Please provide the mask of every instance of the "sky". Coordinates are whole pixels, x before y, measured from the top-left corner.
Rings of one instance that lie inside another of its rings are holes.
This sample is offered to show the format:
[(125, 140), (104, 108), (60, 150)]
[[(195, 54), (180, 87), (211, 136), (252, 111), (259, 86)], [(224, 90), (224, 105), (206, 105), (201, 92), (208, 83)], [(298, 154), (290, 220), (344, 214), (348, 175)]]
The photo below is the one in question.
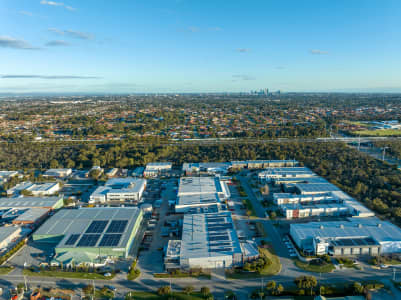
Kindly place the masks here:
[(401, 92), (401, 0), (393, 0), (201, 0), (0, 0), (0, 93), (143, 93), (192, 92), (244, 92), (265, 88), (287, 92), (298, 91), (338, 91)]

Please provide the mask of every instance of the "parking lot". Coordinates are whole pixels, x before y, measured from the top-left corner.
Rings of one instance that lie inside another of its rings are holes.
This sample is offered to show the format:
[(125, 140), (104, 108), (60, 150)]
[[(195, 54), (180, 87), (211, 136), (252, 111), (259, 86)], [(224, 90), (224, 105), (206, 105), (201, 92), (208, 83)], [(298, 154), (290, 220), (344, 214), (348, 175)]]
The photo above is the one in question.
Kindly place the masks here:
[(152, 197), (147, 196), (145, 202), (155, 204), (155, 207), (152, 216), (149, 218), (147, 226), (140, 249), (138, 266), (141, 270), (143, 277), (153, 277), (153, 273), (164, 272), (163, 251), (170, 239), (180, 239), (179, 223), (183, 216), (172, 214), (172, 207), (169, 206), (169, 200), (175, 200), (176, 196), (177, 179), (171, 179), (167, 180), (160, 180), (154, 181), (158, 184), (153, 184), (154, 188), (150, 189), (157, 193), (155, 186), (159, 186), (161, 199), (156, 199), (159, 197)]

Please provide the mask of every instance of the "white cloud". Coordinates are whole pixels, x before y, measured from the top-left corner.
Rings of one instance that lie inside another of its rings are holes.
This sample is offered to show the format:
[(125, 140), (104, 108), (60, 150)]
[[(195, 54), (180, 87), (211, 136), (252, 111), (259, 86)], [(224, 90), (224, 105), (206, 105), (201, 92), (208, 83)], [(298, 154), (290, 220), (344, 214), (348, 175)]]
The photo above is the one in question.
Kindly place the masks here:
[(313, 55), (326, 55), (329, 53), (326, 51), (324, 51), (316, 49), (312, 49), (311, 51), (310, 49), (310, 53)]
[(239, 48), (235, 50), (241, 53), (245, 53), (250, 52), (250, 49), (246, 48)]
[(54, 41), (50, 41), (46, 43), (46, 46), (53, 47), (63, 46), (67, 46), (71, 45), (67, 42), (62, 40), (52, 40)]
[(48, 30), (59, 35), (66, 36), (68, 36), (72, 38), (87, 40), (91, 40), (94, 39), (94, 35), (93, 34), (79, 31), (69, 30), (62, 30), (55, 28), (49, 28)]
[(240, 80), (248, 81), (251, 80), (255, 80), (255, 78), (251, 76), (242, 74), (238, 74), (236, 75), (232, 75), (233, 78)]
[(188, 30), (191, 32), (198, 32), (200, 30), (199, 27), (194, 26), (190, 26), (189, 28), (188, 26)]
[(11, 37), (5, 36), (0, 36), (0, 47), (7, 48), (17, 49), (30, 50), (37, 50), (40, 48), (32, 46), (31, 44), (23, 40), (17, 39)]
[(43, 5), (54, 6), (62, 7), (68, 10), (72, 11), (76, 10), (76, 9), (63, 3), (64, 2), (57, 2), (53, 1), (41, 0), (40, 3), (41, 4)]
[(24, 75), (19, 74), (15, 75), (8, 74), (4, 75), (0, 75), (0, 78), (5, 79), (99, 79), (102, 77), (90, 76), (85, 76), (65, 75), (30, 75), (22, 74)]
[(19, 13), (23, 15), (29, 16), (32, 17), (33, 15), (34, 14), (28, 11), (20, 11)]

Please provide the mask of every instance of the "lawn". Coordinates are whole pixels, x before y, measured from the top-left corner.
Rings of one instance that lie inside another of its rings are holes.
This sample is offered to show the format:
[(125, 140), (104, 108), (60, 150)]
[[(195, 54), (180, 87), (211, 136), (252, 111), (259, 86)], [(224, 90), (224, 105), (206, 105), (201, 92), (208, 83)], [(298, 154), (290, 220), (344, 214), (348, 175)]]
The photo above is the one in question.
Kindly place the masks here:
[(268, 276), (272, 276), (278, 274), (281, 270), (282, 266), (279, 259), (277, 255), (275, 255), (272, 248), (269, 249), (265, 248), (259, 248), (260, 256), (268, 258), (268, 260), (271, 262), (263, 268), (260, 272), (250, 272), (239, 269), (237, 269), (234, 271), (226, 271), (226, 277), (230, 279), (241, 279), (256, 278)]
[(335, 268), (333, 264), (332, 263), (328, 263), (320, 266), (318, 265), (312, 265), (308, 263), (302, 261), (298, 259), (296, 259), (295, 262), (295, 264), (297, 267), (306, 271), (320, 273), (328, 273), (334, 270)]
[(12, 271), (14, 268), (15, 267), (0, 267), (0, 275), (5, 275)]
[(189, 295), (186, 294), (181, 292), (173, 292), (172, 295), (168, 296), (159, 296), (157, 293), (153, 292), (128, 292), (130, 293), (126, 295), (125, 300), (137, 300), (168, 299), (172, 296), (174, 299), (179, 300), (197, 300), (204, 299), (204, 297), (199, 293), (193, 293)]
[(393, 129), (379, 129), (377, 130), (363, 130), (351, 132), (355, 135), (368, 136), (401, 136), (401, 130)]
[(269, 276), (274, 275), (280, 272), (282, 267), (280, 261), (278, 257), (274, 252), (273, 248), (268, 249), (264, 248), (260, 248), (260, 255), (269, 258), (272, 263), (271, 265), (270, 265), (259, 273), (263, 276)]
[(354, 263), (353, 260), (346, 258), (337, 258), (338, 263), (341, 265), (343, 266), (341, 267), (348, 268), (353, 268), (358, 269), (359, 266)]
[(115, 297), (115, 295), (113, 291), (107, 288), (102, 288), (104, 289), (96, 290), (95, 293), (95, 298), (98, 299), (111, 299)]
[(57, 277), (66, 278), (86, 279), (101, 280), (111, 280), (114, 276), (114, 275), (107, 277), (101, 274), (95, 273), (74, 272), (56, 271), (51, 271), (45, 270), (38, 272), (34, 272), (28, 269), (24, 269), (22, 274), (29, 276)]
[(188, 277), (197, 278), (204, 278), (211, 279), (211, 275), (212, 274), (201, 271), (201, 272), (186, 272), (166, 273), (155, 273), (152, 275), (156, 278), (190, 278)]

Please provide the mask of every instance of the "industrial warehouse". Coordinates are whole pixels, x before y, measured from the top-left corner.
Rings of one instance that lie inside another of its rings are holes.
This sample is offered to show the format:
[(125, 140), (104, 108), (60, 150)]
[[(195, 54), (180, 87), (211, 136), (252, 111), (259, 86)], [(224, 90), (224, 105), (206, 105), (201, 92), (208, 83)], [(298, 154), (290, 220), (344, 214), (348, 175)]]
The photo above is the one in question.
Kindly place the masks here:
[(165, 253), (164, 263), (167, 270), (180, 269), (207, 268), (205, 269), (228, 268), (241, 265), (246, 261), (259, 257), (257, 246), (250, 242), (241, 243), (234, 225), (231, 212), (227, 211), (225, 205), (221, 202), (231, 196), (226, 182), (218, 176), (210, 177), (184, 177), (180, 178), (175, 209), (176, 213), (184, 213), (182, 229), (182, 240), (170, 240)]
[(230, 197), (230, 193), (228, 188), (226, 182), (222, 181), (219, 177), (182, 177), (179, 182), (178, 197), (187, 196), (206, 194), (217, 194), (220, 198), (224, 199)]
[[(166, 269), (180, 268), (184, 269), (201, 268), (208, 268), (212, 269), (219, 268), (227, 268), (240, 265), (249, 258), (244, 256), (241, 245), (238, 239), (237, 233), (234, 227), (232, 217), (230, 212), (221, 212), (217, 213), (197, 214), (185, 214), (183, 224), (183, 233), (182, 240), (170, 240), (168, 246), (165, 258)], [(246, 254), (253, 258), (258, 256), (257, 248), (248, 245)]]
[(64, 204), (62, 196), (56, 196), (52, 197), (29, 197), (7, 198), (0, 198), (0, 209), (10, 209), (15, 208), (19, 209), (24, 208), (46, 208), (54, 210), (63, 207)]
[(136, 203), (140, 202), (147, 183), (145, 179), (132, 178), (131, 176), (126, 178), (113, 178), (108, 180), (104, 186), (99, 186), (90, 196), (89, 203), (95, 203), (118, 202), (127, 202)]
[(349, 218), (344, 221), (316, 222), (310, 222), (302, 224), (290, 224), (290, 233), (293, 240), (300, 249), (307, 253), (322, 255), (323, 254), (329, 254), (338, 256), (349, 255), (375, 255), (401, 252), (401, 229), (387, 221), (382, 221), (375, 217), (368, 218)]
[(23, 182), (18, 184), (12, 188), (11, 188), (7, 190), (7, 194), (8, 196), (17, 195), (24, 191), (28, 193), (32, 196), (47, 196), (52, 195), (60, 191), (61, 188), (59, 183), (57, 182), (35, 183), (34, 183), (27, 181), (28, 182)]
[(217, 193), (213, 194), (208, 194), (190, 195), (186, 195), (178, 197), (176, 203), (175, 207), (175, 211), (178, 213), (199, 212), (212, 209), (217, 210), (221, 207), (221, 202), (220, 198)]
[(138, 230), (141, 224), (143, 215), (139, 208), (125, 208), (104, 207), (100, 208), (64, 209), (59, 211), (42, 225), (33, 235), (33, 241), (41, 243), (49, 243), (55, 245), (55, 256), (52, 263), (67, 265), (73, 263), (76, 265), (83, 263), (89, 263), (97, 265), (104, 265), (110, 258), (127, 258)]

